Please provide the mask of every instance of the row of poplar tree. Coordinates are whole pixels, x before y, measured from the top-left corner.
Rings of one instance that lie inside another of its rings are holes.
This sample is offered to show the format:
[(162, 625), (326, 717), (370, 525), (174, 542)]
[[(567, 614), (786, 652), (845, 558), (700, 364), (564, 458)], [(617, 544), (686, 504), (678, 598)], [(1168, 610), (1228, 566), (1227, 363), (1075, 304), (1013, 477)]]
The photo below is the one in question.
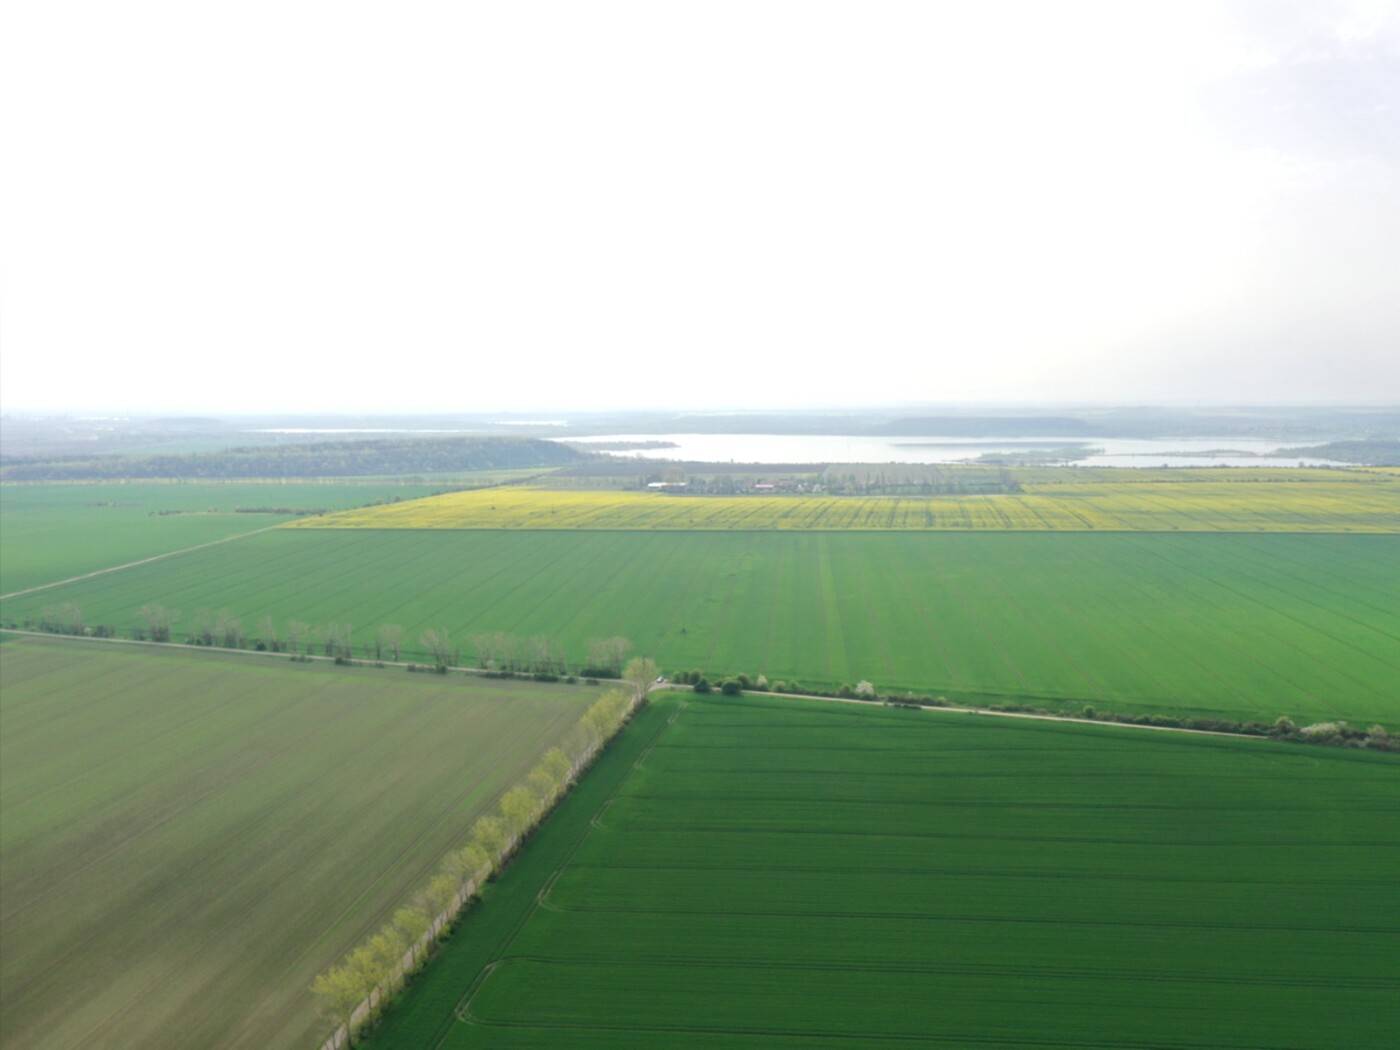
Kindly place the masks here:
[(525, 778), (502, 795), (495, 810), (476, 819), (466, 845), (447, 856), (425, 886), (390, 921), (314, 980), (312, 988), (339, 1026), (330, 1044), (352, 1046), (354, 1031), (373, 1020), (386, 1002), (424, 962), (438, 935), (453, 921), (487, 879), (505, 863), (519, 845), (642, 702), (655, 675), (655, 663), (639, 657), (630, 661), (624, 674), (631, 688), (610, 690), (591, 705), (558, 746), (549, 749)]

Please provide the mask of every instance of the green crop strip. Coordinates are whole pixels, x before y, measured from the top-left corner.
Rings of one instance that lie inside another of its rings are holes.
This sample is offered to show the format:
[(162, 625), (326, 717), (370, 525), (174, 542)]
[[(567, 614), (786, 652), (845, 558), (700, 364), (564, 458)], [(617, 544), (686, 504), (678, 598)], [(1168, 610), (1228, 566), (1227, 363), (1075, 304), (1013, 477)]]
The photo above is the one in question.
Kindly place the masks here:
[(1400, 889), (1392, 877), (1400, 849), (1400, 769), (1392, 757), (1220, 739), (802, 702), (670, 696), (657, 702), (533, 842), (369, 1046), (417, 1047), (849, 1047), (854, 1045), (1004, 1047), (1317, 1047), (1387, 1045), (1389, 1004), (1400, 990)]
[(178, 611), (176, 638), (191, 630), (200, 611), (229, 611), (249, 633), (266, 616), (284, 633), (289, 622), (350, 624), (358, 654), (384, 623), (400, 624), (412, 660), (425, 629), (446, 629), (471, 661), (470, 637), (486, 631), (557, 638), (574, 661), (583, 659), (588, 639), (624, 635), (668, 671), (699, 669), (713, 676), (740, 672), (827, 689), (868, 678), (882, 691), (978, 701), (1017, 700), (1073, 712), (1090, 703), (1102, 709), (1271, 722), (1282, 714), (1305, 722), (1339, 718), (1400, 728), (1400, 605), (1400, 542), (1385, 536), (1082, 534), (593, 533), (328, 530), (276, 530), (4, 602), (0, 620), (18, 624), (64, 602), (79, 606), (87, 623), (137, 628), (147, 602)]

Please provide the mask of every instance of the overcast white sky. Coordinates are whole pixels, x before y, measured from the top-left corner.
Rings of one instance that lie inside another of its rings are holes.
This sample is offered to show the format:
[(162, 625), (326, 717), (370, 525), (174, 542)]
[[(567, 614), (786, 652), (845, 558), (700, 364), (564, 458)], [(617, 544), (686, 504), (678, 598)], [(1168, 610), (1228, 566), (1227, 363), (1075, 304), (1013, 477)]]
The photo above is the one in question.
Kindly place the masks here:
[(1400, 7), (1397, 3), (969, 2), (413, 2), (5, 0), (0, 48), (0, 407), (236, 411), (849, 404), (887, 400), (1400, 401)]

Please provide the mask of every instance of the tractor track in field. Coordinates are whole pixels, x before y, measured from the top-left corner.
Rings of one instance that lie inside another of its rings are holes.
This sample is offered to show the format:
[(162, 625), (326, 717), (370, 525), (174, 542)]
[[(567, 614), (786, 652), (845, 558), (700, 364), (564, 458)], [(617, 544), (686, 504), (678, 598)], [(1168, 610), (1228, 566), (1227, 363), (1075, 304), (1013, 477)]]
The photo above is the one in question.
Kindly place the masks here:
[(192, 552), (198, 550), (231, 542), (262, 533), (281, 527), (281, 523), (243, 533), (117, 565), (75, 576), (0, 595), (0, 601), (22, 596), (138, 566)]
[[(687, 705), (683, 699), (670, 717), (657, 728), (649, 742), (592, 816), (582, 833), (575, 838), (562, 858), (559, 865), (536, 895), (533, 905), (526, 909), (512, 926), (493, 954), (493, 958), (477, 974), (459, 998), (454, 1008), (435, 1033), (432, 1047), (439, 1048), (448, 1036), (453, 1021), (461, 1023), (482, 1023), (471, 1014), (471, 1004), (481, 987), (496, 968), (513, 956), (507, 954), (521, 931), (532, 916), (540, 909), (559, 910), (548, 898), (555, 882), (569, 865), (605, 810), (618, 798), (620, 791), (669, 727), (673, 724)], [(648, 694), (657, 691), (657, 684), (651, 684), (647, 690)]]
[[(1268, 740), (1268, 737), (1214, 730), (1204, 730), (1181, 727), (1160, 726), (1058, 715), (1003, 711), (986, 708), (962, 706), (934, 706), (917, 705), (907, 709), (933, 713), (982, 715), (1063, 723), (1078, 724), (1225, 737), (1233, 739)], [(878, 701), (795, 693), (767, 693), (746, 689), (742, 695), (760, 698), (785, 698), (877, 707), (887, 706)], [(667, 688), (679, 691), (693, 691), (693, 687), (668, 684)]]

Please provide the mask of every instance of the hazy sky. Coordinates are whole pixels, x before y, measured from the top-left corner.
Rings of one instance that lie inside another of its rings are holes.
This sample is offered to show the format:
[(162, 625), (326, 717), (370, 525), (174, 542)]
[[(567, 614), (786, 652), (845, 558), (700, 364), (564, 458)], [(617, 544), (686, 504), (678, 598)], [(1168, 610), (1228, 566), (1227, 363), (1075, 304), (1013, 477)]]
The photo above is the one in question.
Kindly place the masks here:
[(671, 405), (681, 407), (858, 403), (885, 400), (1400, 401), (1400, 3), (913, 2), (399, 2), (6, 0), (0, 35), (0, 404), (7, 410), (56, 407), (221, 411)]

